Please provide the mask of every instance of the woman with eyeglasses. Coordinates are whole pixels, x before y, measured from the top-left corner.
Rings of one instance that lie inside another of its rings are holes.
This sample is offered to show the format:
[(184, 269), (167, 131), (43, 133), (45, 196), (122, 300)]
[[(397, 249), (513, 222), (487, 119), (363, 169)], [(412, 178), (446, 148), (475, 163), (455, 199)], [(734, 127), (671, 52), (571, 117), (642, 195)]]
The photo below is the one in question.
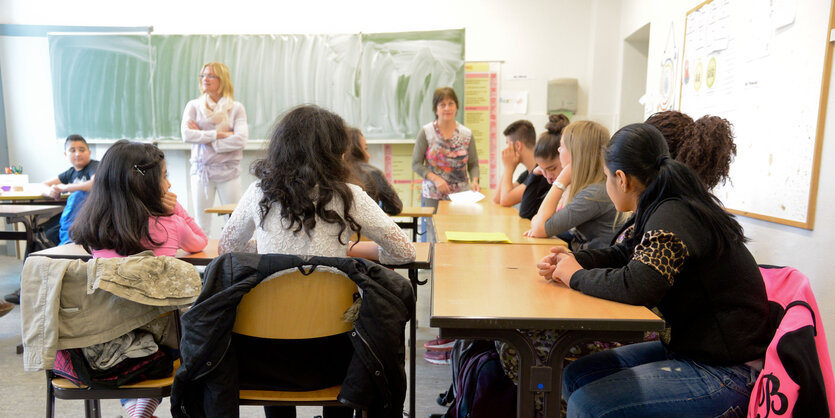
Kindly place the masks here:
[(229, 69), (224, 63), (210, 62), (203, 66), (199, 76), (201, 96), (188, 102), (183, 113), (181, 128), (183, 141), (192, 144), (191, 157), (191, 187), (197, 223), (207, 235), (211, 233), (211, 215), (204, 210), (214, 205), (215, 194), (219, 194), (220, 204), (237, 203), (241, 195), (240, 165), (243, 153), (249, 134), (245, 109), (241, 103), (234, 100), (234, 92)]

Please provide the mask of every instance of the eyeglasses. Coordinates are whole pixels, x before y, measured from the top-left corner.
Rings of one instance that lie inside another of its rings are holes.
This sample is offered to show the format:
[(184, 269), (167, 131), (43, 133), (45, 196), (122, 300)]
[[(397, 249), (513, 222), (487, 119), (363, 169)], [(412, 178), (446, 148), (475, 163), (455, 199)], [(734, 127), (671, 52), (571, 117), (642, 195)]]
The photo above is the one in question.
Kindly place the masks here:
[(208, 75), (201, 74), (200, 76), (199, 76), (201, 80), (206, 78), (211, 79), (219, 79), (219, 77), (215, 75), (208, 74)]

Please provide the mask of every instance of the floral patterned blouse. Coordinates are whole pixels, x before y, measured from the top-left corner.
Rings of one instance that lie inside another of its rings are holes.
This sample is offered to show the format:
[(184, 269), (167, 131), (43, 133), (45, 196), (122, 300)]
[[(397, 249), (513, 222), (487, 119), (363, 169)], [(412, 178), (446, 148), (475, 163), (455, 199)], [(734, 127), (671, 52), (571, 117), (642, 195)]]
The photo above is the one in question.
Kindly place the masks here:
[(468, 173), (470, 179), (478, 177), (478, 158), (471, 129), (457, 123), (455, 130), (450, 138), (443, 138), (436, 120), (422, 127), (418, 135), (413, 156), (413, 169), (424, 178), (422, 185), (422, 197), (440, 200), (448, 199), (447, 195), (440, 193), (432, 181), (425, 178), (430, 171), (444, 179), (450, 187), (450, 193), (464, 191), (469, 189)]

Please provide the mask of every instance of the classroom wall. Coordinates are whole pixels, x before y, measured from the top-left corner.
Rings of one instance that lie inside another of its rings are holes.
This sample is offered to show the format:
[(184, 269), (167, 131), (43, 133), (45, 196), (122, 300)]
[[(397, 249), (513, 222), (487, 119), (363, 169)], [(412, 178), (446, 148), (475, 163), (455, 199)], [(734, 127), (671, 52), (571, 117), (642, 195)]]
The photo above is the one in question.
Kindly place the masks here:
[[(832, 279), (832, 254), (835, 249), (835, 213), (832, 209), (835, 198), (835, 126), (835, 89), (830, 89), (829, 108), (826, 117), (814, 230), (806, 230), (744, 217), (738, 218), (751, 242), (747, 245), (758, 262), (764, 264), (793, 266), (809, 276), (823, 319), (824, 326), (829, 329), (829, 341), (830, 357), (835, 359), (835, 312), (835, 283)], [(646, 24), (651, 23), (650, 43), (647, 81), (648, 91), (654, 91), (659, 84), (660, 65), (670, 24), (675, 24), (677, 49), (681, 51), (683, 40), (685, 13), (702, 2), (695, 0), (627, 0), (621, 5), (620, 36), (622, 40)], [(821, 44), (803, 46), (822, 52)], [(780, 199), (780, 190), (774, 189), (774, 199)], [(771, 116), (765, 115), (764, 120)]]

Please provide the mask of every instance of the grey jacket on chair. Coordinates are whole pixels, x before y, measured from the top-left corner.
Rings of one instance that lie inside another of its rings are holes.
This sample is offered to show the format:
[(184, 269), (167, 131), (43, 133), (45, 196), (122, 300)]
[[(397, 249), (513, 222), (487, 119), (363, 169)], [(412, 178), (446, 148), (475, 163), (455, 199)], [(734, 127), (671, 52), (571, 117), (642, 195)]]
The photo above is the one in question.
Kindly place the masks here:
[(229, 253), (216, 258), (205, 270), (202, 294), (183, 318), (183, 336), (180, 347), (182, 363), (176, 374), (171, 396), (171, 412), (174, 417), (201, 417), (206, 416), (233, 417), (239, 415), (238, 395), (239, 389), (237, 364), (232, 353), (231, 336), (238, 305), (244, 295), (273, 273), (295, 268), (309, 270), (308, 265), (333, 267), (343, 272), (357, 284), (363, 295), (363, 300), (350, 337), (354, 352), (338, 399), (347, 406), (368, 410), (368, 416), (401, 418), (406, 392), (404, 327), (415, 309), (415, 298), (410, 282), (396, 273), (371, 261), (349, 258), (325, 257), (301, 257), (289, 255), (271, 254)]
[(21, 276), (21, 310), (24, 353), (24, 370), (31, 371), (53, 368), (56, 351), (60, 349), (81, 348), (109, 341), (150, 322), (162, 314), (176, 309), (193, 301), (200, 292), (201, 286), (198, 274), (192, 265), (172, 257), (156, 257), (150, 252), (123, 258), (101, 258), (88, 261), (37, 257), (27, 257)]

